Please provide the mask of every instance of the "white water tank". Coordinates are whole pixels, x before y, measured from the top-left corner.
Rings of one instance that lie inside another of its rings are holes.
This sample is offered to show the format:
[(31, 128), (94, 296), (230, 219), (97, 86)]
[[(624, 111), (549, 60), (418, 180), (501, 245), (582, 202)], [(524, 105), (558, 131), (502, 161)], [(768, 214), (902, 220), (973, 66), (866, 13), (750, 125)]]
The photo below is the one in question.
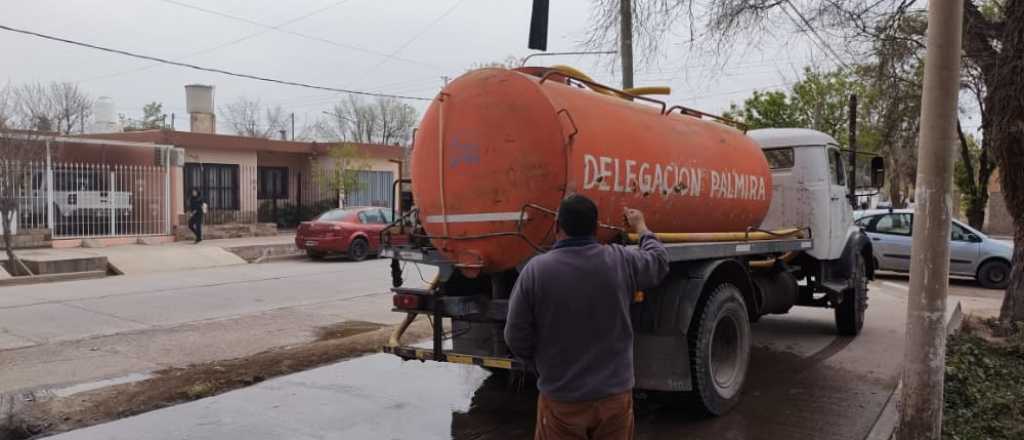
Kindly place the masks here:
[(209, 85), (190, 84), (185, 86), (186, 90), (186, 108), (190, 115), (190, 130), (193, 132), (206, 133), (215, 133), (216, 121), (214, 110), (214, 87)]
[(116, 115), (115, 104), (112, 98), (107, 96), (100, 96), (93, 105), (94, 121), (90, 130), (91, 133), (109, 133), (121, 131), (120, 122)]

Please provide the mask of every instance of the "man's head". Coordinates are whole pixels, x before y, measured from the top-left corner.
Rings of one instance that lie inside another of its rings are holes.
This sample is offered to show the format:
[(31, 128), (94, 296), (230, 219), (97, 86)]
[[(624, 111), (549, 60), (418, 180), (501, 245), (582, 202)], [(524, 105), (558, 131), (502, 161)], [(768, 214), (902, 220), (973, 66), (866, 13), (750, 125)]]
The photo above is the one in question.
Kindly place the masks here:
[(557, 219), (560, 231), (567, 237), (586, 237), (595, 235), (598, 223), (597, 218), (597, 208), (593, 201), (583, 195), (577, 194), (572, 194), (565, 198), (561, 203), (558, 210)]

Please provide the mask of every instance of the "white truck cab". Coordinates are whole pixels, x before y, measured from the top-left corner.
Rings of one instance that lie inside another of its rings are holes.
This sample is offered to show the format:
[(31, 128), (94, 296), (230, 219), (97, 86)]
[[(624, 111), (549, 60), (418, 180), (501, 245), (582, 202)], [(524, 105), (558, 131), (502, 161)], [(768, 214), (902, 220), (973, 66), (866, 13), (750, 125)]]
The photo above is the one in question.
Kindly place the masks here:
[(772, 199), (768, 213), (762, 225), (763, 229), (776, 229), (795, 226), (809, 228), (814, 242), (813, 247), (805, 252), (818, 260), (834, 260), (839, 258), (851, 236), (859, 230), (853, 225), (852, 208), (849, 202), (847, 167), (838, 143), (829, 135), (811, 129), (786, 128), (753, 130), (746, 133), (761, 145), (772, 172)]

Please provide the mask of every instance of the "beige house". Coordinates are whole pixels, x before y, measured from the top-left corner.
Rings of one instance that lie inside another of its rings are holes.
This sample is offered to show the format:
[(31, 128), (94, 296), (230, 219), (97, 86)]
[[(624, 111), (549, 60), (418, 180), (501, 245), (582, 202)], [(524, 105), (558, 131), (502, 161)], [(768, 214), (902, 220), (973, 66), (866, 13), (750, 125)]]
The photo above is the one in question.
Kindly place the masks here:
[[(172, 169), (172, 199), (174, 226), (186, 224), (184, 216), (187, 197), (193, 189), (200, 190), (210, 207), (209, 223), (277, 223), (284, 226), (291, 226), (339, 203), (339, 193), (327, 185), (322, 177), (324, 169), (334, 166), (327, 153), (338, 144), (287, 141), (239, 136), (165, 130), (141, 131), (87, 135), (92, 138), (169, 145), (183, 153), (178, 165)], [(345, 206), (394, 206), (398, 199), (393, 183), (402, 178), (402, 164), (406, 150), (398, 146), (367, 144), (348, 144), (355, 146), (363, 169), (359, 173), (360, 186), (343, 201)]]

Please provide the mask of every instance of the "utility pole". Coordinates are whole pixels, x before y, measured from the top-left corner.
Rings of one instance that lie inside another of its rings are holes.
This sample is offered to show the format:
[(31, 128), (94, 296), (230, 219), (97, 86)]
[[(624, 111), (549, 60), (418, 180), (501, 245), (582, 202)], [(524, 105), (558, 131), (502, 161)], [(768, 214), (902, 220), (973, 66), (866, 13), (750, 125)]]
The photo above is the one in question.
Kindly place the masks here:
[(928, 10), (927, 48), (922, 99), (910, 274), (905, 353), (903, 368), (899, 438), (940, 440), (942, 424), (944, 368), (946, 341), (945, 313), (948, 285), (952, 178), (962, 42), (963, 0), (929, 2)]
[(291, 140), (294, 141), (295, 139), (295, 115), (293, 111), (290, 115), (291, 123)]
[(857, 139), (857, 94), (851, 94), (849, 98), (849, 124), (848, 128), (849, 136), (848, 142), (849, 154), (849, 171), (848, 176), (849, 195), (851, 207), (856, 210), (858, 201), (856, 193), (857, 183)]
[(633, 76), (633, 42), (632, 19), (632, 0), (620, 0), (620, 32), (619, 36), (620, 44), (620, 54), (622, 66), (622, 85), (623, 89), (629, 89), (634, 87)]

